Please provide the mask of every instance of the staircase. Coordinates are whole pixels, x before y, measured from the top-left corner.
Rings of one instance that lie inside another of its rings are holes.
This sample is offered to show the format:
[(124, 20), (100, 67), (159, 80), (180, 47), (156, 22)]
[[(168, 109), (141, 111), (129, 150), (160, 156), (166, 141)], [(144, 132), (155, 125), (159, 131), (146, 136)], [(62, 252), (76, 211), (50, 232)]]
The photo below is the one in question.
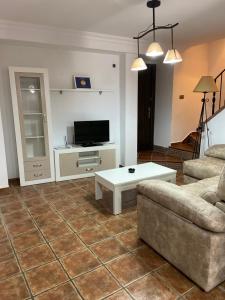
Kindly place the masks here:
[[(208, 119), (204, 121), (203, 128), (204, 128), (206, 122), (208, 122), (211, 120), (222, 111), (225, 109), (225, 85), (223, 85), (223, 76), (225, 76), (225, 69), (216, 76), (215, 81), (219, 89), (219, 93), (213, 93), (213, 95), (212, 100), (207, 103), (208, 108), (207, 109), (208, 115), (209, 115)], [(199, 134), (196, 130), (196, 132), (191, 132), (183, 141), (175, 143), (172, 143), (170, 147), (170, 151), (177, 151), (177, 154), (184, 159), (187, 158), (192, 158), (192, 156), (196, 144), (198, 140), (199, 142)]]

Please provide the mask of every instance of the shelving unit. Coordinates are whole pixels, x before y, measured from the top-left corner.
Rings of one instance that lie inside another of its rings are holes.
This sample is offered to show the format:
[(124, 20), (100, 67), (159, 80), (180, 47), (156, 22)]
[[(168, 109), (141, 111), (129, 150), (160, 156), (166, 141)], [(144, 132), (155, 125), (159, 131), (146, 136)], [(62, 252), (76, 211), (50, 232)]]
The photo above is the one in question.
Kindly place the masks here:
[(9, 69), (11, 90), (13, 107), (15, 129), (16, 133), (17, 148), (19, 168), (20, 178), (20, 184), (23, 186), (36, 184), (54, 181), (54, 165), (53, 154), (51, 121), (49, 88), (48, 81), (48, 73), (46, 69), (11, 67)]

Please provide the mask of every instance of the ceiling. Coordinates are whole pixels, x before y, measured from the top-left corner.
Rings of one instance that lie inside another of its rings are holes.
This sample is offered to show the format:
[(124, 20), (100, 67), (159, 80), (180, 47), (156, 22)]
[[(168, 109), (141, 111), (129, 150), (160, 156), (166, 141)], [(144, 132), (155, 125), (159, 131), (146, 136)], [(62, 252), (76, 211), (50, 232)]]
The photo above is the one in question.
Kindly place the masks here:
[[(131, 37), (151, 24), (152, 20), (152, 11), (146, 7), (146, 0), (6, 0), (0, 0), (0, 19), (10, 20), (11, 21), (44, 25), (77, 30)], [(225, 4), (225, 0), (162, 0), (162, 5), (156, 11), (156, 19), (158, 24), (162, 25), (170, 23), (180, 22), (180, 26), (176, 28), (176, 41), (179, 45), (183, 44), (188, 45), (211, 41), (221, 37), (225, 37), (225, 17), (224, 19)], [(159, 41), (166, 41), (169, 34), (161, 31), (157, 34)]]

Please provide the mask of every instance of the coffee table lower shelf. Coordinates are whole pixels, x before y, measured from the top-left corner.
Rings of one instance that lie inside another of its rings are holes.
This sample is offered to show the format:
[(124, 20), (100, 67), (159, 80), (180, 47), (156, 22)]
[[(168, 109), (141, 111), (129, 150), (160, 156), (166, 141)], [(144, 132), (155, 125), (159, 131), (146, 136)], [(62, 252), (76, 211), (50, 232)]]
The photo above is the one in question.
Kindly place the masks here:
[[(126, 181), (125, 179), (118, 184), (113, 183), (107, 176), (108, 175), (110, 170), (106, 171), (98, 172), (95, 173), (95, 200), (99, 200), (103, 198), (103, 193), (102, 186), (108, 189), (113, 192), (113, 214), (116, 215), (120, 214), (122, 210), (122, 192), (129, 190), (135, 189), (138, 183), (144, 180), (158, 179), (169, 182), (175, 183), (176, 181), (176, 171), (171, 169), (165, 168), (168, 170), (168, 174), (164, 174), (162, 175), (158, 174), (154, 176), (149, 175), (144, 178), (139, 179), (138, 177), (136, 180), (134, 175), (134, 181), (130, 182), (130, 180)], [(123, 168), (125, 172), (129, 172), (128, 171), (128, 167)], [(112, 169), (111, 171), (115, 173), (116, 176), (116, 170), (119, 170), (117, 169)], [(137, 166), (131, 166), (135, 168), (139, 167)], [(149, 164), (154, 164), (152, 163), (146, 163)], [(166, 167), (158, 166), (164, 168)], [(103, 175), (106, 174), (106, 176)]]

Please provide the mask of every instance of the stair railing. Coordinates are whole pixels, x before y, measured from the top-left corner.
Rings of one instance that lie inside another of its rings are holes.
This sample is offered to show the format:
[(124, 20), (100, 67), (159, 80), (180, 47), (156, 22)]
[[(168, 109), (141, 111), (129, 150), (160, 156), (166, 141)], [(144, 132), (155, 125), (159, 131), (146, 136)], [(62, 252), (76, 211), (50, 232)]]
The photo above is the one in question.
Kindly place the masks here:
[[(215, 81), (219, 89), (219, 97), (218, 102), (219, 100), (218, 106), (218, 110), (219, 110), (223, 107), (225, 106), (225, 99), (222, 100), (223, 83), (223, 76), (225, 72), (225, 68), (215, 79)], [(214, 91), (212, 101), (212, 116), (218, 111), (215, 111), (216, 103), (216, 94)]]

